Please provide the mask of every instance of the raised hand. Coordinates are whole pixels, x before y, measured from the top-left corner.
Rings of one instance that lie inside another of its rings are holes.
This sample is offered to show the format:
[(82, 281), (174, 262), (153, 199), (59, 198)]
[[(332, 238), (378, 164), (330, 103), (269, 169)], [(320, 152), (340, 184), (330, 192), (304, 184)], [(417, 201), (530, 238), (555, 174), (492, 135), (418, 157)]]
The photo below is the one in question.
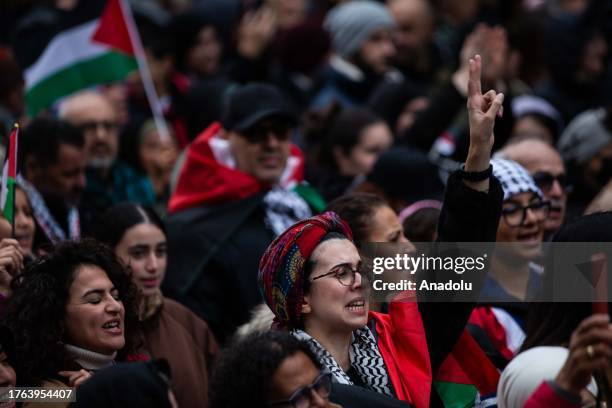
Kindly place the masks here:
[(578, 327), (573, 333), (570, 340), (569, 351), (568, 357), (555, 380), (558, 385), (567, 391), (575, 394), (579, 394), (581, 390), (587, 386), (591, 379), (591, 377), (596, 370), (604, 370), (609, 366), (612, 355), (612, 329), (610, 326), (610, 319), (608, 315), (599, 314), (591, 316), (582, 321)]
[(499, 87), (503, 81), (507, 69), (508, 47), (507, 33), (503, 27), (499, 26), (495, 26), (488, 29), (486, 40), (483, 45), (482, 54), (486, 63), (482, 73), (482, 79), (483, 83), (491, 87)]
[(476, 27), (465, 39), (460, 54), (460, 65), (456, 72), (452, 75), (452, 82), (456, 89), (462, 96), (467, 98), (468, 94), (468, 90), (467, 88), (469, 77), (469, 61), (474, 55), (483, 53), (484, 45), (487, 39), (487, 35), (490, 30), (486, 24), (480, 22)]
[(466, 171), (482, 171), (488, 168), (491, 155), (491, 151), (494, 141), (493, 129), (496, 117), (502, 115), (502, 107), (504, 95), (493, 90), (490, 90), (482, 95), (481, 84), (481, 80), (482, 62), (480, 56), (476, 55), (473, 59), (470, 59), (469, 64), (468, 97), (467, 106), (469, 119), (470, 145), (465, 167)]
[(6, 297), (10, 295), (10, 285), (13, 278), (22, 271), (24, 266), (23, 261), (24, 257), (23, 252), (15, 239), (2, 239), (0, 242), (0, 294)]
[(242, 19), (238, 31), (238, 51), (244, 57), (250, 59), (258, 58), (263, 52), (271, 40), (275, 33), (277, 28), (277, 18), (274, 12), (269, 7), (261, 7), (259, 10), (247, 12)]
[[(488, 169), (490, 165), (491, 151), (494, 141), (493, 129), (496, 117), (502, 115), (502, 106), (504, 95), (491, 90), (482, 95), (481, 80), (482, 63), (480, 55), (477, 55), (469, 60), (468, 98), (467, 103), (469, 121), (470, 143), (464, 170), (468, 172), (482, 172)], [(489, 179), (479, 182), (464, 180), (464, 183), (471, 188), (480, 191), (487, 191), (489, 188)]]

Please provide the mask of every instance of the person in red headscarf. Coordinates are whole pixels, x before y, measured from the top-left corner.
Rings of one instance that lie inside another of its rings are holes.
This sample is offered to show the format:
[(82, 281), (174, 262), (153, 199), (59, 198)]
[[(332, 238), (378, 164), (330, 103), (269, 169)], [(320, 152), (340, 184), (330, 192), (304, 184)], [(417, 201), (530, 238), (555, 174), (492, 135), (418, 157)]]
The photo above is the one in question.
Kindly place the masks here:
[[(369, 283), (349, 227), (336, 213), (327, 212), (294, 224), (271, 243), (260, 262), (259, 283), (264, 299), (275, 315), (276, 326), (287, 328), (293, 336), (307, 342), (337, 383), (357, 385), (408, 402), (416, 408), (442, 406), (442, 396), (432, 391), (432, 379), (461, 336), (474, 304), (466, 302), (449, 305), (437, 303), (390, 302), (388, 314), (369, 312)], [(493, 242), (501, 211), (503, 193), (498, 180), (491, 176), (490, 155), (493, 142), (493, 126), (504, 97), (492, 90), (483, 95), (480, 88), (481, 59), (477, 55), (470, 63), (469, 99), (468, 103), (471, 137), (469, 153), (464, 168), (450, 176), (439, 224), (439, 240), (456, 242)]]

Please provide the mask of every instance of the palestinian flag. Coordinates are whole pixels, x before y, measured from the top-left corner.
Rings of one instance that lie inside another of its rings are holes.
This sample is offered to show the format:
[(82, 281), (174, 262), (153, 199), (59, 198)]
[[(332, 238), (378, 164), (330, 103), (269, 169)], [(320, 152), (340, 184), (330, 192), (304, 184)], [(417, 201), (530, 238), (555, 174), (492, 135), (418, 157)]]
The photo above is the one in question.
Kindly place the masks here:
[(14, 226), (14, 206), (15, 188), (17, 168), (17, 148), (18, 126), (16, 124), (10, 136), (8, 153), (5, 162), (3, 170), (0, 197), (0, 204), (4, 217)]
[(23, 20), (17, 28), (13, 47), (16, 56), (23, 70), (26, 84), (26, 103), (30, 114), (35, 115), (41, 110), (48, 108), (58, 99), (94, 85), (106, 83), (124, 79), (128, 73), (137, 69), (137, 64), (130, 34), (137, 35), (126, 3), (122, 0), (81, 0), (76, 8), (68, 12), (59, 11), (49, 15)]
[(460, 338), (437, 372), (433, 384), (444, 404), (445, 408), (482, 408), (496, 406), (496, 397), (497, 385), (500, 376), (497, 370), (468, 331), (464, 330)]

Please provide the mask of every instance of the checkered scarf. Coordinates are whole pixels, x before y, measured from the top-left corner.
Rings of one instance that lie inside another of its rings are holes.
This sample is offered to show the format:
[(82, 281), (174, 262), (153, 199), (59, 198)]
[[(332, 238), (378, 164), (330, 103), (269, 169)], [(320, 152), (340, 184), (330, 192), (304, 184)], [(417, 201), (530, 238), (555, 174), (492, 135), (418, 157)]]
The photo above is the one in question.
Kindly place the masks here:
[(526, 169), (516, 162), (510, 160), (497, 158), (490, 161), (493, 168), (493, 174), (501, 183), (504, 194), (504, 201), (516, 195), (526, 192), (534, 192), (538, 197), (543, 198), (543, 195), (540, 189), (538, 188), (533, 179)]
[[(371, 390), (390, 396), (394, 396), (384, 361), (376, 343), (376, 340), (367, 326), (353, 331), (351, 343), (349, 350), (350, 360), (352, 368), (356, 371), (361, 379), (367, 386)], [(332, 373), (334, 381), (339, 383), (352, 385), (353, 383), (347, 374), (338, 364), (333, 357), (318, 341), (302, 330), (293, 330), (289, 333), (306, 343), (317, 357), (323, 366)]]
[(68, 234), (62, 229), (57, 220), (53, 217), (42, 196), (34, 186), (28, 182), (19, 174), (17, 180), (18, 184), (25, 192), (31, 204), (33, 214), (39, 228), (43, 230), (48, 239), (54, 244), (69, 239), (75, 239), (80, 237), (80, 219), (78, 211), (75, 206), (71, 206), (68, 211)]

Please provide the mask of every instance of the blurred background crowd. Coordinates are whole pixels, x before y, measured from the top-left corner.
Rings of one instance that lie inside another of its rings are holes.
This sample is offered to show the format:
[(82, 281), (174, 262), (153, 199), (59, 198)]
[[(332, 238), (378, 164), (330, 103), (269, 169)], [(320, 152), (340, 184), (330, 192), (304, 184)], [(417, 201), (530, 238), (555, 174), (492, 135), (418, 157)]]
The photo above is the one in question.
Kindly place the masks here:
[[(8, 328), (0, 344), (17, 372), (6, 384), (77, 384), (88, 407), (103, 388), (143, 404), (147, 397), (181, 406), (205, 406), (209, 397), (208, 385), (220, 348), (233, 344), (220, 364), (216, 406), (230, 406), (229, 378), (243, 362), (247, 373), (276, 376), (272, 394), (288, 394), (277, 374), (288, 356), (300, 355), (302, 365), (314, 373), (309, 404), (329, 407), (329, 378), (317, 374), (326, 366), (299, 343), (275, 334), (252, 335), (246, 343), (230, 343), (239, 326), (244, 334), (270, 325), (272, 319), (258, 275), (260, 260), (271, 242), (298, 221), (331, 209), (349, 224), (355, 242), (430, 242), (439, 239), (517, 242), (517, 248), (496, 254), (484, 284), (483, 301), (461, 321), (469, 330), (498, 373), (513, 361), (509, 376), (532, 370), (527, 359), (512, 359), (528, 347), (564, 348), (561, 354), (541, 354), (543, 361), (574, 361), (572, 341), (603, 321), (581, 323), (590, 313), (587, 307), (532, 307), (519, 301), (534, 301), (548, 283), (540, 243), (547, 241), (607, 242), (612, 226), (612, 179), (612, 1), (604, 0), (131, 0), (118, 4), (129, 5), (135, 26), (127, 25), (131, 40), (138, 36), (141, 46), (126, 46), (139, 60), (128, 73), (117, 80), (101, 59), (83, 65), (104, 79), (85, 89), (76, 86), (64, 60), (86, 59), (91, 48), (56, 45), (68, 36), (78, 45), (80, 25), (97, 19), (108, 0), (3, 0), (0, 5), (0, 150), (7, 157), (13, 123), (20, 123), (14, 214), (0, 220), (0, 305)], [(493, 176), (500, 182), (501, 214), (477, 209), (475, 196), (453, 189), (453, 173), (474, 154), (474, 125), (465, 106), (476, 90), (468, 85), (475, 55), (480, 55), (482, 95), (491, 89), (504, 95), (491, 146)], [(503, 406), (520, 406), (547, 374), (509, 385), (502, 375)], [(456, 210), (494, 224), (494, 235), (469, 235)], [(119, 20), (111, 20), (110, 30), (98, 30), (93, 38), (122, 50)], [(168, 360), (143, 363), (90, 379), (91, 373), (116, 361), (160, 359)], [(588, 382), (560, 383), (540, 393), (586, 391)], [(120, 392), (127, 374), (137, 377), (141, 394)], [(380, 391), (357, 373), (348, 371), (347, 382)], [(244, 361), (255, 349), (277, 362)], [(562, 330), (547, 338), (540, 327), (543, 321)], [(231, 385), (254, 392), (248, 379)], [(600, 344), (612, 341), (599, 332)], [(611, 352), (590, 348), (587, 354)], [(125, 58), (114, 53), (113, 64)], [(122, 271), (127, 265), (132, 283)]]

